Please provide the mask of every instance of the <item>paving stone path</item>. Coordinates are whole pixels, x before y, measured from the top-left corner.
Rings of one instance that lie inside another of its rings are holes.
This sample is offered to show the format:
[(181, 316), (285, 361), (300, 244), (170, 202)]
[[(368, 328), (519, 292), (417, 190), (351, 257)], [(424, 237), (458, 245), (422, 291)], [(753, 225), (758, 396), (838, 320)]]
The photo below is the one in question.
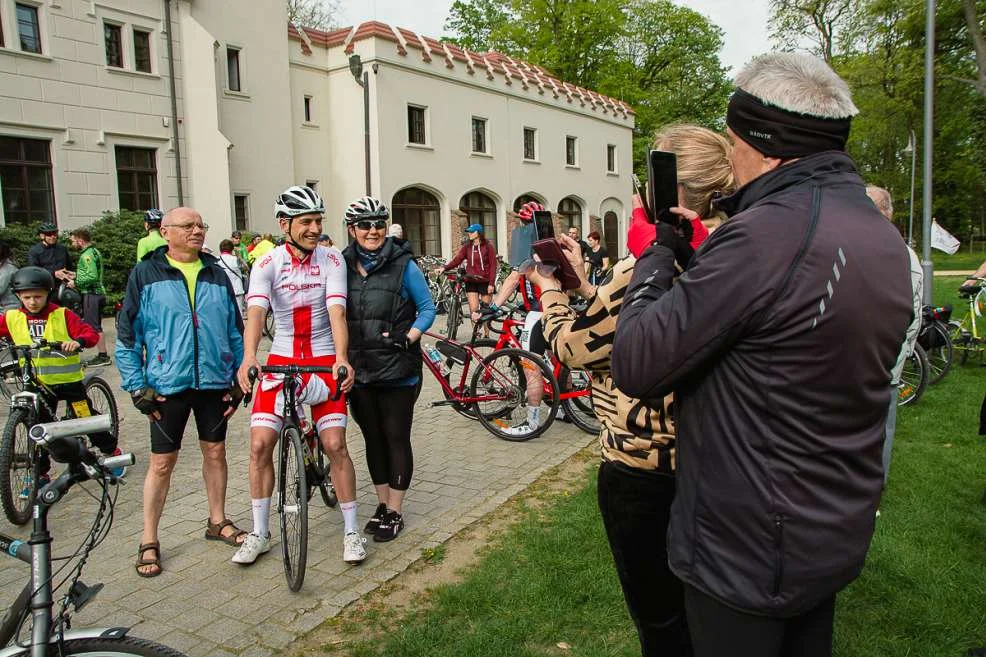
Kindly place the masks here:
[[(83, 573), (83, 582), (106, 584), (95, 600), (75, 617), (74, 626), (133, 626), (131, 634), (163, 643), (190, 655), (261, 657), (275, 653), (361, 597), (399, 574), (420, 557), (422, 549), (434, 547), (498, 507), (545, 472), (595, 440), (569, 424), (557, 422), (542, 436), (526, 443), (510, 443), (491, 436), (476, 422), (463, 418), (450, 408), (429, 406), (442, 392), (427, 371), (425, 384), (417, 405), (412, 436), (415, 460), (413, 482), (403, 507), (407, 528), (397, 540), (384, 544), (368, 541), (368, 560), (357, 568), (342, 562), (342, 513), (325, 508), (316, 494), (310, 508), (308, 570), (302, 591), (292, 594), (285, 582), (278, 544), (250, 568), (229, 562), (234, 549), (220, 542), (203, 540), (208, 513), (201, 475), (201, 453), (190, 421), (161, 523), (163, 574), (157, 578), (140, 579), (132, 568), (142, 526), (141, 495), (149, 454), (148, 424), (121, 390), (117, 399), (121, 414), (121, 447), (138, 457), (119, 495), (113, 527), (104, 543), (96, 549)], [(248, 414), (241, 409), (232, 419), (227, 443), (229, 468), (227, 512), (237, 525), (249, 532), (251, 519), (247, 472), (249, 455)], [(79, 545), (92, 520), (97, 504), (79, 488), (51, 513), (56, 555), (68, 555)], [(360, 526), (372, 515), (377, 503), (366, 467), (362, 436), (353, 422), (347, 437), (357, 473)], [(9, 604), (23, 585), (29, 569), (14, 559), (0, 559), (0, 604)], [(27, 539), (29, 528), (14, 528), (0, 516), (0, 531)], [(114, 365), (98, 371), (118, 391), (120, 379)], [(109, 345), (115, 342), (111, 319), (105, 321)], [(5, 421), (8, 409), (2, 408), (0, 421)], [(276, 534), (277, 517), (270, 518)]]

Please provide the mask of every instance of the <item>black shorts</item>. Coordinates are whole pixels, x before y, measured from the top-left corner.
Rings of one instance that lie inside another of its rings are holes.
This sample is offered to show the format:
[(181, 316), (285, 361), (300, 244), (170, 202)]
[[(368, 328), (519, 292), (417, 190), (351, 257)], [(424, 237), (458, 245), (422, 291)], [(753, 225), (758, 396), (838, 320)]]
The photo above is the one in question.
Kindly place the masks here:
[(172, 453), (179, 450), (190, 413), (194, 413), (199, 440), (213, 443), (222, 442), (226, 439), (227, 422), (223, 415), (227, 407), (222, 399), (227, 393), (227, 389), (215, 390), (188, 390), (169, 396), (160, 405), (161, 421), (151, 421), (151, 452), (159, 454)]
[(489, 294), (488, 289), (490, 285), (486, 282), (481, 282), (477, 283), (469, 282), (465, 282), (465, 289), (467, 293), (477, 293), (481, 295), (485, 295)]
[(90, 326), (97, 332), (102, 332), (102, 310), (106, 303), (106, 299), (105, 295), (99, 294), (83, 294), (83, 311), (82, 318), (84, 322)]

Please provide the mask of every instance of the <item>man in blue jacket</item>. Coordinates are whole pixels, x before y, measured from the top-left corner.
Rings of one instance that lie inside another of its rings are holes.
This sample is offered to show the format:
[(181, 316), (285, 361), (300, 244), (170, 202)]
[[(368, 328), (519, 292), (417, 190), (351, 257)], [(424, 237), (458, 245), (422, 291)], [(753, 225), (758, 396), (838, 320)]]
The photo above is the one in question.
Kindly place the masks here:
[(201, 252), (208, 227), (192, 208), (176, 208), (165, 215), (160, 228), (167, 245), (158, 247), (132, 270), (119, 320), (115, 356), (124, 389), (131, 393), (135, 407), (149, 417), (152, 453), (143, 492), (143, 530), (136, 566), (138, 575), (151, 578), (162, 572), (158, 527), (189, 414), (194, 413), (204, 463), (203, 472), (210, 514), (204, 538), (238, 546), (247, 535), (226, 518), (224, 509), (227, 478), (225, 443), (227, 418), (235, 410), (239, 387), (235, 385), (235, 373), (243, 357), (243, 323), (229, 280), (213, 256)]

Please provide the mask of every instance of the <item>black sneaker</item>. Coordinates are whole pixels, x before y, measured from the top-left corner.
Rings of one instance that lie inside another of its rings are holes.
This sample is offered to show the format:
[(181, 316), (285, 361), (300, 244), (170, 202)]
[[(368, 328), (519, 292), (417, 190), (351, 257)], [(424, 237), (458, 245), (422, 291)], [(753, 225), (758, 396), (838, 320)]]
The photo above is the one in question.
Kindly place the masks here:
[(99, 354), (91, 359), (85, 361), (86, 367), (99, 367), (111, 365), (112, 361), (107, 354)]
[(404, 522), (401, 514), (395, 511), (387, 510), (385, 516), (380, 522), (373, 539), (376, 542), (386, 542), (394, 540), (404, 527)]
[(364, 533), (374, 536), (383, 519), (387, 514), (387, 509), (386, 504), (379, 503), (374, 514), (367, 523), (364, 528)]

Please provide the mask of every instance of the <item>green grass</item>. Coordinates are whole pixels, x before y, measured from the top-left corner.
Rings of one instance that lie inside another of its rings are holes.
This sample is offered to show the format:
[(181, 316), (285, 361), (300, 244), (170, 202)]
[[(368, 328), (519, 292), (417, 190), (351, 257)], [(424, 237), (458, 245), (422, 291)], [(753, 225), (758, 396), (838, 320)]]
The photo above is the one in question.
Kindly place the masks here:
[[(986, 469), (983, 458), (984, 439), (977, 436), (979, 408), (986, 385), (986, 369), (972, 364), (954, 368), (943, 381), (927, 390), (918, 404), (900, 409), (890, 482), (881, 505), (882, 513), (863, 574), (838, 597), (834, 653), (839, 657), (960, 657), (969, 647), (986, 646), (986, 507), (983, 503)], [(527, 657), (551, 655), (594, 656), (639, 656), (635, 633), (627, 615), (596, 505), (594, 467), (590, 467), (580, 491), (552, 498), (542, 509), (519, 506), (515, 523), (493, 541), (478, 564), (468, 570), (460, 584), (443, 586), (424, 596), (415, 610), (403, 616), (382, 613), (374, 622), (382, 633), (368, 640), (323, 646), (325, 653), (369, 657), (395, 654), (404, 657), (502, 656)], [(955, 291), (962, 278), (936, 278), (936, 303), (953, 303), (960, 312)], [(364, 619), (351, 630), (365, 632), (368, 625)]]
[[(986, 260), (986, 253), (978, 249), (972, 253), (965, 249), (960, 249), (960, 251), (953, 255), (949, 255), (936, 249), (932, 249), (932, 261), (936, 271), (966, 271), (971, 274)], [(920, 250), (918, 252), (919, 258), (921, 255)]]

